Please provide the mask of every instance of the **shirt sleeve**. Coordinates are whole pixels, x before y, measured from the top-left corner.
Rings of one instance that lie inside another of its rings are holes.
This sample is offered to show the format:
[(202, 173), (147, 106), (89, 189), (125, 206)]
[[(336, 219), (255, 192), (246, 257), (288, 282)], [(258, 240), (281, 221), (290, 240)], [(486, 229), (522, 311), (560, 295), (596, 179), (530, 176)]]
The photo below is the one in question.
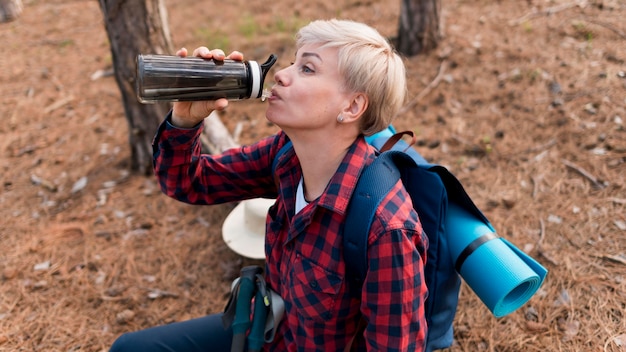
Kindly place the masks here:
[(421, 229), (411, 230), (404, 228), (391, 230), (378, 238), (375, 243), (371, 244), (368, 251), (369, 261), (369, 270), (364, 283), (362, 295), (363, 299), (361, 308), (367, 323), (364, 336), (368, 351), (423, 351), (427, 328), (425, 318), (424, 303), (427, 296), (427, 291), (424, 279), (425, 247), (422, 241)]
[(271, 168), (272, 162), (272, 155), (276, 153), (278, 136), (269, 137), (251, 145), (230, 149), (219, 155), (202, 154), (200, 136), (204, 127), (200, 124), (190, 129), (178, 128), (169, 123), (171, 113), (160, 126), (153, 141), (153, 161), (154, 171), (162, 191), (167, 195), (183, 202), (194, 204), (216, 204), (258, 197), (274, 198), (277, 194)]

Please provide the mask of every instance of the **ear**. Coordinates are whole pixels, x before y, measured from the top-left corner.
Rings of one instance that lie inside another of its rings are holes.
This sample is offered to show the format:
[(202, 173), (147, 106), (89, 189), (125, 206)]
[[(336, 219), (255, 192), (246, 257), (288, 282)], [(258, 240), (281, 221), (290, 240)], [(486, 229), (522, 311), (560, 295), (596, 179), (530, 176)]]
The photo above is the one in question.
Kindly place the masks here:
[(341, 115), (344, 117), (344, 123), (353, 122), (359, 119), (367, 109), (369, 103), (369, 99), (365, 93), (354, 93), (351, 97), (347, 106), (343, 109)]

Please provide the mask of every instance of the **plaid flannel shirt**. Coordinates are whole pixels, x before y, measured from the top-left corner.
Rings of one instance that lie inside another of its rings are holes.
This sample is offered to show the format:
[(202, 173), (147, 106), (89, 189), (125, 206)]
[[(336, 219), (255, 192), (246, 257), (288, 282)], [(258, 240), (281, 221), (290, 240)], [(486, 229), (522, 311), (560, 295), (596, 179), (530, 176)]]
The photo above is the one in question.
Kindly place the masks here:
[(298, 159), (292, 149), (277, 161), (276, 174), (272, 175), (272, 163), (277, 152), (289, 140), (282, 132), (251, 145), (229, 150), (220, 155), (202, 155), (199, 141), (202, 125), (192, 129), (177, 129), (165, 121), (160, 127), (153, 143), (155, 174), (164, 193), (178, 200), (193, 204), (216, 204), (259, 197), (277, 198), (277, 202), (270, 209), (267, 220), (265, 245), (267, 282), (285, 301), (285, 315), (273, 342), (264, 346), (267, 351), (343, 351), (357, 332), (360, 319), (366, 322), (364, 331), (352, 343), (352, 350), (385, 351), (422, 351), (427, 328), (424, 313), (424, 304), (427, 294), (423, 273), (426, 257), (427, 241), (408, 195), (400, 181), (379, 205), (368, 238), (368, 272), (360, 294), (351, 294), (346, 275), (341, 230), (348, 204), (361, 171), (376, 156), (373, 149), (361, 137), (352, 145), (322, 196), (295, 214), (295, 195), (301, 172)]

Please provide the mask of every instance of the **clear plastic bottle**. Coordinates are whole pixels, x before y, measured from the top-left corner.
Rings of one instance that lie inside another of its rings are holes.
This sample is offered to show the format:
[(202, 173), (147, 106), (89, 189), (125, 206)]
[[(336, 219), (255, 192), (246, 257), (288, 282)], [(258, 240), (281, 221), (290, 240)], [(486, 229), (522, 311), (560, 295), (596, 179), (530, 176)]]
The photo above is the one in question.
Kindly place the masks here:
[(226, 60), (220, 61), (203, 59), (198, 57), (184, 57), (161, 55), (138, 55), (136, 62), (137, 66), (136, 89), (138, 100), (143, 103), (152, 103), (162, 101), (182, 101), (215, 100), (223, 98), (234, 100), (262, 98), (263, 92), (263, 84), (268, 71), (278, 58), (272, 54), (265, 63), (259, 65), (256, 61), (244, 61)]

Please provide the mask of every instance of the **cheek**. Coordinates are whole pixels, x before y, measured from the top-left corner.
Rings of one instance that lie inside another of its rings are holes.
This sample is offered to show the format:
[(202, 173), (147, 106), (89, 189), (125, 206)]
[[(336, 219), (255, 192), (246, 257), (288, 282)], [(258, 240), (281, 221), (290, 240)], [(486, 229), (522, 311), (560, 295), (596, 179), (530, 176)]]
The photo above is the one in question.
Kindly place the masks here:
[(292, 84), (282, 92), (281, 99), (274, 102), (270, 102), (266, 112), (266, 118), (271, 122), (279, 124), (281, 123), (295, 123), (295, 121), (307, 121), (315, 124), (336, 119), (339, 112), (338, 101), (336, 100), (337, 94), (332, 92), (327, 89), (321, 89), (315, 84), (298, 84), (302, 82), (297, 82)]
[(302, 109), (298, 105), (298, 104), (291, 101), (282, 100), (278, 100), (278, 101), (270, 103), (266, 109), (265, 115), (268, 121), (280, 125), (293, 119), (298, 117), (296, 116)]

